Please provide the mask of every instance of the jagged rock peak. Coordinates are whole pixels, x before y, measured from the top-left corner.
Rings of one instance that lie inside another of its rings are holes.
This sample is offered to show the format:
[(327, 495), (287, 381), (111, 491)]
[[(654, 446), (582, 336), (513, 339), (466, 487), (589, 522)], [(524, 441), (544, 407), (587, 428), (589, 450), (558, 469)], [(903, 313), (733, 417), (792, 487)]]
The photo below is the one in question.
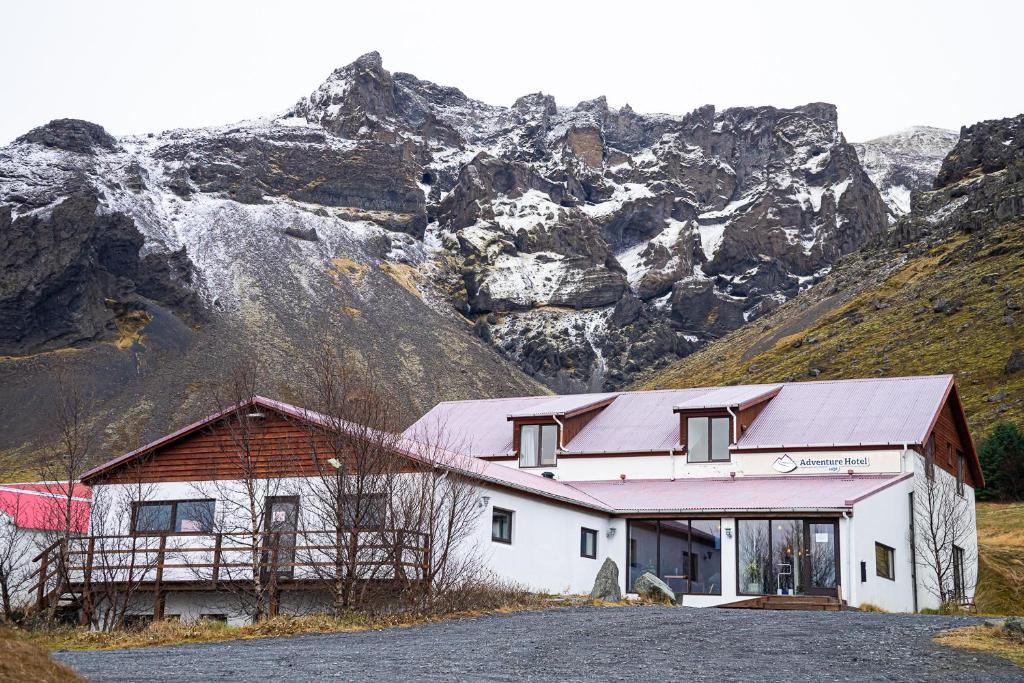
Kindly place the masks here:
[(112, 150), (117, 148), (117, 141), (101, 125), (78, 119), (55, 119), (44, 125), (33, 129), (15, 140), (15, 143), (31, 143), (83, 154), (94, 154), (97, 148)]
[(983, 173), (991, 173), (1005, 168), (1024, 154), (1024, 114), (1011, 118), (984, 121), (961, 128), (959, 140), (944, 161), (935, 181), (935, 189), (940, 189), (964, 179), (977, 170)]

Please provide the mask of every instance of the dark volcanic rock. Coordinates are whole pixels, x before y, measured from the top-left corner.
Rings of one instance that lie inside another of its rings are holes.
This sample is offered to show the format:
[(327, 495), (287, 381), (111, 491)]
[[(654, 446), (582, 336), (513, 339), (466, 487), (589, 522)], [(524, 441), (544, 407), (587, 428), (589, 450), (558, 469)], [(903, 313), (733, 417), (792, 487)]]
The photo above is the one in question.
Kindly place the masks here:
[(974, 174), (989, 173), (1004, 169), (1024, 158), (1024, 113), (1014, 118), (984, 121), (961, 129), (959, 141), (944, 161), (935, 181), (934, 189), (940, 189), (964, 179)]
[(116, 149), (117, 141), (105, 131), (102, 126), (84, 120), (72, 119), (57, 119), (34, 129), (16, 139), (15, 143), (33, 143), (83, 154), (93, 154), (99, 148), (109, 150)]

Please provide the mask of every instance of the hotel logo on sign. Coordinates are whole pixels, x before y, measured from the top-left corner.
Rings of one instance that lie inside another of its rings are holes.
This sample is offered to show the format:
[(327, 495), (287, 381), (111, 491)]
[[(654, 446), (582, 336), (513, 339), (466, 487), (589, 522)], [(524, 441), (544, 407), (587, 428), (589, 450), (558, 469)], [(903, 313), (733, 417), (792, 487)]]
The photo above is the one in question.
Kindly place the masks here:
[(814, 469), (824, 469), (830, 472), (840, 472), (852, 469), (870, 468), (872, 459), (868, 456), (818, 457), (800, 458), (796, 460), (787, 454), (783, 454), (773, 462), (772, 468), (779, 473), (791, 473), (801, 468)]

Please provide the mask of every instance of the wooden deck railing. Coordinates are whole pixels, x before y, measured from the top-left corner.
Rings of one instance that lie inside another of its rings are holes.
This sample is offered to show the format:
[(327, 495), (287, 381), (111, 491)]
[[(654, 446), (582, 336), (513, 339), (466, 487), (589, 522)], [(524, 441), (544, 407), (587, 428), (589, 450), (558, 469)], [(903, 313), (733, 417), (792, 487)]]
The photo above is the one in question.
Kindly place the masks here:
[(155, 617), (161, 617), (164, 595), (175, 590), (216, 590), (231, 582), (270, 586), (274, 589), (314, 587), (351, 573), (360, 579), (420, 581), (430, 573), (430, 540), (427, 534), (411, 530), (377, 529), (357, 531), (343, 530), (344, 544), (335, 544), (335, 530), (299, 530), (295, 532), (223, 532), (203, 534), (119, 535), (92, 536), (59, 540), (33, 558), (38, 565), (30, 577), (34, 584), (37, 608), (42, 610), (64, 597), (75, 597), (88, 609), (97, 586), (108, 589), (153, 591)]

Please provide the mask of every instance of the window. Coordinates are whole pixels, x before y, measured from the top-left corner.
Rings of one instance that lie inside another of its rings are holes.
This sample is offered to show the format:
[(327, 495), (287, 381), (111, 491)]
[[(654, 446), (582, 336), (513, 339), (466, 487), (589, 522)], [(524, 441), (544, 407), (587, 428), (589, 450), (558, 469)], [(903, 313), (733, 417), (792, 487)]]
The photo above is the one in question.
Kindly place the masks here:
[(133, 504), (133, 518), (132, 531), (138, 534), (185, 533), (208, 533), (212, 531), (215, 505), (215, 500), (201, 500), (137, 502)]
[(947, 441), (946, 446), (946, 459), (948, 465), (953, 465), (953, 444)]
[(963, 452), (957, 449), (956, 454), (956, 488), (957, 492), (960, 496), (964, 496), (965, 462), (965, 456)]
[(581, 528), (581, 542), (580, 547), (581, 557), (592, 559), (596, 559), (597, 553), (597, 531), (592, 529), (585, 528)]
[(931, 434), (928, 439), (925, 446), (925, 473), (928, 479), (934, 479), (935, 469), (935, 441), (934, 434)]
[(498, 508), (494, 508), (492, 519), (492, 541), (508, 544), (512, 543), (512, 529), (513, 511)]
[(384, 525), (386, 507), (384, 494), (365, 494), (361, 496), (354, 496), (344, 501), (345, 507), (345, 521), (348, 528), (371, 529), (378, 529)]
[(676, 594), (697, 594), (720, 595), (722, 563), (721, 556), (721, 524), (719, 519), (667, 520), (631, 520), (628, 525), (628, 585), (631, 590), (635, 582), (644, 572), (656, 573)]
[(895, 580), (894, 569), (894, 549), (881, 543), (875, 542), (875, 553), (876, 575), (889, 580)]
[(557, 425), (522, 425), (520, 429), (519, 452), (520, 458), (519, 463), (520, 467), (556, 466), (556, 455), (558, 431)]
[(954, 597), (957, 602), (963, 602), (966, 598), (966, 594), (964, 580), (965, 575), (964, 558), (964, 549), (953, 544), (952, 549), (953, 575), (953, 589)]
[(730, 429), (731, 425), (729, 417), (688, 417), (687, 422), (687, 462), (696, 463), (715, 461), (729, 461), (730, 457), (729, 450), (731, 439)]

